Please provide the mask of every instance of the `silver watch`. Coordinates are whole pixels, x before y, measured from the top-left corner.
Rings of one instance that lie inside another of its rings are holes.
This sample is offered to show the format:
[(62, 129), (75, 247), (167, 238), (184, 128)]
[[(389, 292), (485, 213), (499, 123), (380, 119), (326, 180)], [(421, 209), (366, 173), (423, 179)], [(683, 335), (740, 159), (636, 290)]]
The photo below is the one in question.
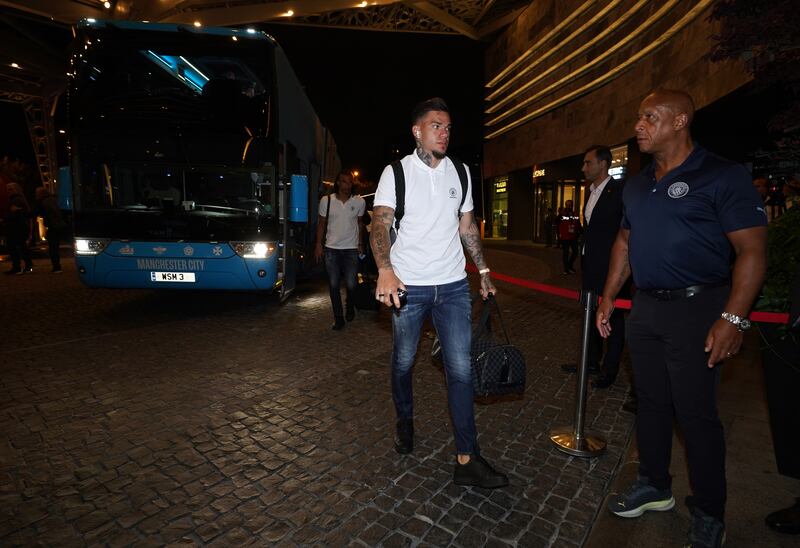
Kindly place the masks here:
[(748, 318), (739, 316), (728, 312), (721, 313), (721, 318), (733, 324), (741, 333), (751, 328), (751, 323)]

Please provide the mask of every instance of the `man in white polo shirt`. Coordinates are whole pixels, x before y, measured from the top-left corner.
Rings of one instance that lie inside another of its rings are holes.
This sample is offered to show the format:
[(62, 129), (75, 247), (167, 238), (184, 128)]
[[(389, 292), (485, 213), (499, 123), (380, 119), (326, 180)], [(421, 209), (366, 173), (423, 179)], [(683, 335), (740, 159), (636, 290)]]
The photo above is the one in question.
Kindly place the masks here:
[[(353, 294), (357, 284), (358, 256), (363, 253), (363, 246), (365, 201), (360, 195), (353, 195), (353, 178), (351, 173), (344, 171), (338, 175), (332, 192), (320, 200), (315, 256), (317, 261), (321, 260), (324, 254), (326, 270), (328, 274), (331, 299), (334, 317), (333, 330), (341, 330), (345, 324), (345, 319), (352, 322), (355, 314)], [(343, 313), (340, 291), (340, 283), (344, 280), (347, 291), (346, 313)]]
[[(384, 304), (399, 309), (393, 314), (392, 391), (397, 416), (395, 450), (402, 455), (413, 451), (413, 418), (412, 369), (423, 321), (430, 313), (442, 346), (447, 381), (448, 401), (454, 431), (457, 457), (454, 474), (455, 484), (494, 488), (508, 485), (508, 477), (496, 471), (480, 456), (474, 417), (472, 373), (470, 365), (471, 321), (471, 306), (463, 248), (467, 249), (480, 272), (482, 297), (496, 292), (483, 256), (479, 230), (475, 222), (469, 177), (463, 204), (461, 183), (453, 162), (445, 156), (449, 143), (451, 124), (448, 106), (441, 98), (435, 98), (419, 103), (412, 112), (412, 130), (417, 150), (401, 160), (405, 184), (404, 211), (394, 244), (389, 239), (397, 205), (394, 170), (388, 165), (383, 172), (375, 195), (370, 241), (379, 272), (375, 298)], [(397, 292), (401, 289), (407, 291), (407, 304), (401, 307)]]

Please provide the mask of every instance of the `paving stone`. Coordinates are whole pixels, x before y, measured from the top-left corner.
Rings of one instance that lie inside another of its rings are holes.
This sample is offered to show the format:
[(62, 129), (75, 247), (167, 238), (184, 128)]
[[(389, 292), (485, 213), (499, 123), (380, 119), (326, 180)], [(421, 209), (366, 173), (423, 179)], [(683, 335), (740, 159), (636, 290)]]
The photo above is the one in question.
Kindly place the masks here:
[[(528, 362), (528, 391), (522, 400), (475, 406), (483, 456), (511, 477), (510, 488), (491, 491), (452, 485), (454, 450), (442, 373), (426, 360), (431, 338), (422, 337), (414, 377), (417, 440), (414, 455), (399, 457), (392, 448), (393, 415), (388, 372), (391, 332), (387, 313), (359, 314), (343, 336), (369, 344), (341, 345), (342, 334), (329, 332), (329, 304), (324, 283), (310, 282), (280, 307), (239, 294), (172, 294), (134, 291), (88, 290), (68, 273), (56, 280), (43, 275), (0, 280), (0, 321), (15, 325), (0, 350), (4, 370), (0, 391), (4, 407), (0, 427), (7, 435), (14, 458), (0, 461), (0, 508), (13, 508), (13, 514), (0, 515), (0, 545), (81, 545), (140, 546), (322, 545), (341, 546), (543, 546), (552, 543), (580, 545), (615, 474), (633, 425), (633, 417), (619, 410), (628, 388), (622, 380), (608, 392), (592, 392), (587, 408), (587, 422), (610, 442), (606, 456), (580, 460), (561, 453), (549, 442), (549, 429), (573, 420), (574, 375), (564, 375), (557, 366), (576, 359), (581, 313), (576, 303), (498, 282), (500, 302), (511, 340), (520, 347)], [(494, 271), (545, 282), (558, 261), (557, 254), (521, 254), (486, 248)], [(74, 339), (92, 344), (92, 352), (77, 352)], [(35, 337), (47, 331), (47, 347)]]

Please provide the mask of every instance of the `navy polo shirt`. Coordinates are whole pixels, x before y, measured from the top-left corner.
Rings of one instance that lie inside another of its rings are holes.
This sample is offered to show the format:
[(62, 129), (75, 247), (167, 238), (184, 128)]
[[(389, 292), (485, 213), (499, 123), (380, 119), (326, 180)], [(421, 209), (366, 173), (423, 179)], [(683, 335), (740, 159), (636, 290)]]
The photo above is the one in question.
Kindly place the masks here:
[(752, 184), (750, 175), (744, 167), (719, 157), (696, 145), (694, 149), (681, 165), (656, 182), (654, 163), (626, 183), (623, 193), (624, 213), (621, 226), (629, 231), (629, 260), (635, 284), (639, 289), (676, 289), (695, 285), (725, 282), (731, 278), (731, 265), (734, 253), (726, 234), (738, 230), (768, 224), (763, 203)]

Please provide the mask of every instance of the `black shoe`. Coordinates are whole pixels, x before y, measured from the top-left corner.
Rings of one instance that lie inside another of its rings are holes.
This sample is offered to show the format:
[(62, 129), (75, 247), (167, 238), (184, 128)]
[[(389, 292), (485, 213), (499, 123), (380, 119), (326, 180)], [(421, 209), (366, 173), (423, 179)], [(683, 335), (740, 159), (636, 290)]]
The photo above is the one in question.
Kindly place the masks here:
[(16, 268), (13, 268), (3, 273), (6, 275), (13, 275), (20, 274), (21, 272), (21, 270)]
[[(562, 371), (566, 373), (573, 373), (577, 372), (578, 364), (564, 364), (560, 366)], [(597, 365), (589, 365), (586, 371), (590, 374), (600, 374), (600, 367)]]
[(719, 519), (706, 513), (698, 507), (693, 507), (689, 509), (692, 516), (692, 522), (684, 548), (721, 548), (725, 543), (726, 536), (724, 523)]
[(800, 497), (793, 506), (779, 510), (768, 515), (765, 520), (767, 526), (775, 531), (788, 534), (800, 534)]
[(399, 419), (396, 423), (396, 428), (395, 451), (399, 454), (403, 455), (412, 453), (413, 449), (413, 442), (414, 434), (413, 419)]
[(506, 475), (495, 470), (479, 455), (472, 455), (469, 462), (463, 465), (456, 462), (453, 481), (456, 485), (481, 487), (487, 489), (493, 489), (507, 486), (509, 482)]
[(63, 271), (61, 267), (59, 266), (55, 267), (54, 266), (51, 272), (54, 273), (62, 273)]
[(623, 410), (632, 414), (637, 414), (638, 410), (638, 400), (634, 398), (635, 399), (629, 399), (624, 402), (622, 406)]
[(343, 318), (339, 317), (337, 317), (336, 319), (335, 317), (335, 322), (332, 326), (331, 330), (337, 331), (342, 330), (345, 325), (345, 322)]
[(576, 274), (576, 270), (572, 268), (569, 268), (568, 271), (568, 273), (572, 274)]
[(349, 322), (354, 320), (355, 315), (355, 309), (353, 308), (348, 308), (345, 315), (345, 319)]
[(610, 376), (603, 374), (600, 376), (591, 383), (594, 388), (603, 389), (610, 387), (615, 381), (615, 376)]

